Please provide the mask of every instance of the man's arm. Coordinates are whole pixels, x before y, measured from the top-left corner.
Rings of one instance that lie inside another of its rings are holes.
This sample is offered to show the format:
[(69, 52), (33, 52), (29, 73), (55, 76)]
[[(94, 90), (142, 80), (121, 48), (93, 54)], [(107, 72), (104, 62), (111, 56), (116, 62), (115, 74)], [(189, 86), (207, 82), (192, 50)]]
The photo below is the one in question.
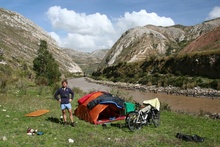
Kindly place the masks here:
[(69, 87), (69, 93), (71, 94), (71, 98), (69, 98), (73, 100), (74, 98), (74, 93)]
[(58, 102), (60, 99), (58, 96), (60, 93), (60, 89), (59, 89), (55, 92), (54, 97)]

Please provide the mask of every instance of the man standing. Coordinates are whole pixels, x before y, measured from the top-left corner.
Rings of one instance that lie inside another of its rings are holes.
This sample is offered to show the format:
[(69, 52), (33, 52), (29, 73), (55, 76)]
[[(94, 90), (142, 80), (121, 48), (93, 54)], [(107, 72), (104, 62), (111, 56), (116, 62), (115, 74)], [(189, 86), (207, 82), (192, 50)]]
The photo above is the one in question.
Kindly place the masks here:
[[(68, 110), (69, 115), (71, 123), (69, 124), (74, 127), (75, 126), (74, 123), (72, 111), (72, 108), (71, 103), (74, 97), (74, 93), (68, 86), (67, 88), (68, 83), (67, 80), (63, 80), (62, 83), (62, 87), (60, 88), (56, 91), (54, 96), (60, 103), (61, 111), (62, 109), (63, 121), (64, 125), (67, 125), (67, 121), (66, 110)], [(71, 94), (71, 98), (70, 96)], [(58, 96), (59, 95), (61, 96)]]

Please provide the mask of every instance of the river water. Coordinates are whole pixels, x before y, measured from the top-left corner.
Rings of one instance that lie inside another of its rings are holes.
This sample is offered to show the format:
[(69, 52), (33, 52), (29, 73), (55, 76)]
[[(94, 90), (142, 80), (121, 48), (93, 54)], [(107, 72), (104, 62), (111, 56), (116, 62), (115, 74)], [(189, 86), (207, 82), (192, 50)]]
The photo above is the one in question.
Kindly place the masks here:
[[(153, 98), (157, 98), (162, 102), (166, 103), (170, 106), (172, 111), (180, 111), (190, 113), (198, 113), (205, 112), (216, 113), (220, 113), (220, 99), (202, 98), (190, 97), (173, 95), (158, 93), (154, 93), (142, 92), (138, 90), (133, 90), (119, 89), (124, 92), (122, 93), (128, 93), (128, 96), (132, 96), (133, 99), (141, 104), (144, 100), (148, 100)], [(74, 78), (68, 80), (69, 86), (71, 88), (77, 87), (86, 92), (97, 91), (105, 91), (109, 92), (113, 89), (118, 89), (118, 88), (111, 87), (104, 85), (89, 82), (84, 78)]]

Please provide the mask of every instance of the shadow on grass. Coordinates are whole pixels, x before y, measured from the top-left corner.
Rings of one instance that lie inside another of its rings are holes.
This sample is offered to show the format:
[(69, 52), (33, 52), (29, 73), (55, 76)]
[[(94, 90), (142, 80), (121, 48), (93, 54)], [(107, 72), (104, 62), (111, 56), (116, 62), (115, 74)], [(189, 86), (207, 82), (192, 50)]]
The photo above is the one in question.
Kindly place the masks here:
[(45, 120), (48, 121), (55, 123), (58, 123), (59, 124), (63, 122), (59, 119), (55, 117), (49, 117)]
[(110, 129), (112, 127), (118, 128), (126, 132), (129, 132), (128, 126), (124, 123), (104, 123), (103, 125), (102, 123), (102, 128), (105, 129)]
[(119, 129), (123, 128), (127, 128), (127, 125), (124, 123), (112, 123), (111, 126), (121, 128)]

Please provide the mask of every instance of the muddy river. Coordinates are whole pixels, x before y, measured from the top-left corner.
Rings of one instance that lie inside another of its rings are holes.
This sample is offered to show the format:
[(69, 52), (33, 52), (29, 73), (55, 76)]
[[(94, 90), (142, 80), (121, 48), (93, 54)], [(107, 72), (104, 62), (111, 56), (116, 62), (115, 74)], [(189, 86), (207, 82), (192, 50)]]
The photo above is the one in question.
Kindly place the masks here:
[[(153, 99), (151, 98), (157, 98), (161, 101), (159, 102), (164, 102), (168, 104), (171, 108), (171, 110), (176, 111), (181, 111), (189, 113), (209, 112), (212, 113), (220, 113), (220, 99), (202, 98), (191, 97), (181, 96), (172, 95), (159, 93), (151, 93), (143, 92), (136, 90), (131, 90), (119, 89), (124, 91), (122, 92), (124, 93), (128, 93), (128, 96), (132, 96), (132, 98), (142, 104), (143, 100)], [(70, 79), (68, 80), (70, 88), (77, 87), (81, 89), (86, 92), (90, 92), (95, 90), (98, 91), (98, 90), (103, 91), (109, 91), (117, 88), (114, 88), (104, 85), (89, 82), (83, 78), (73, 78), (75, 79)]]

